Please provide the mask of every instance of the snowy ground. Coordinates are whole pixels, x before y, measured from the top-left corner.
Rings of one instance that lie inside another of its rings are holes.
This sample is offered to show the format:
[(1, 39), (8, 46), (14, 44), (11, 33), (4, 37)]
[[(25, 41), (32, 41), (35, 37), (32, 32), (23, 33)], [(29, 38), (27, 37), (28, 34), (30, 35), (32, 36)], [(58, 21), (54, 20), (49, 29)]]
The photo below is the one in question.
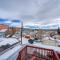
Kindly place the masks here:
[(22, 44), (29, 44), (28, 41), (29, 40), (23, 37), (22, 40)]
[[(19, 45), (15, 47), (6, 52), (0, 56), (0, 60), (16, 60), (16, 58), (19, 52), (21, 47), (23, 46)], [(43, 44), (40, 42), (36, 43), (38, 42), (34, 42), (33, 44), (29, 44), (28, 41), (28, 39), (24, 38), (22, 38), (22, 40), (23, 44), (36, 46), (39, 47), (45, 48), (52, 49), (60, 53), (60, 48), (56, 46), (51, 46)], [(14, 38), (7, 38), (7, 39), (6, 41), (4, 37), (3, 39), (0, 43), (0, 47), (3, 43), (4, 46), (6, 43), (13, 44), (17, 42), (19, 41)], [(9, 39), (10, 39), (10, 40), (9, 41)], [(19, 40), (20, 40), (20, 39), (19, 38)]]
[[(10, 44), (11, 45), (21, 40), (21, 38), (18, 39), (14, 38), (0, 38), (0, 46), (3, 45)], [(49, 45), (53, 46), (60, 45), (60, 40), (55, 40), (51, 38), (49, 39), (51, 40), (47, 39), (43, 39), (43, 43), (41, 44)], [(29, 40), (23, 37), (22, 39), (22, 43), (25, 44), (29, 44), (28, 41)], [(40, 41), (39, 43), (41, 43)], [(38, 43), (38, 42), (37, 41), (37, 43)]]
[[(52, 49), (60, 53), (60, 47), (54, 46), (50, 45), (52, 46), (43, 44), (40, 42), (36, 43), (38, 42), (34, 42), (32, 45), (36, 46), (44, 48)], [(22, 40), (23, 44), (31, 45), (31, 44), (28, 43), (28, 39), (24, 38), (23, 37), (23, 42)], [(59, 39), (58, 41), (60, 42)]]
[(60, 47), (52, 46), (46, 45), (39, 43), (35, 43), (32, 45), (39, 47), (50, 49), (54, 49), (53, 50), (58, 52), (59, 54), (60, 52)]
[[(52, 49), (60, 53), (60, 47), (55, 46), (51, 45), (52, 46), (43, 44), (40, 42), (36, 43), (38, 42), (34, 42), (32, 45), (36, 46), (44, 48)], [(28, 43), (28, 39), (24, 38), (23, 37), (23, 42), (22, 40), (23, 44), (31, 45), (31, 44)], [(58, 40), (58, 41), (60, 45), (60, 40)], [(52, 42), (52, 44), (53, 44), (53, 43)]]
[[(56, 46), (60, 45), (60, 40), (56, 39), (56, 40), (52, 38), (51, 37), (50, 40), (48, 39), (43, 40), (45, 39), (41, 40), (44, 42), (35, 42), (32, 44), (39, 44), (51, 46)], [(28, 41), (28, 39), (24, 38), (22, 40), (23, 45), (24, 44), (29, 44)]]
[[(3, 45), (10, 44), (11, 45), (21, 40), (21, 38), (18, 39), (14, 38), (0, 38), (0, 46)], [(45, 37), (47, 38), (45, 38), (41, 41), (43, 41), (43, 44), (50, 45), (54, 46), (55, 45), (55, 41), (59, 46), (60, 44), (60, 40), (57, 40), (56, 38), (56, 40), (52, 38), (51, 37), (49, 41), (49, 38)], [(22, 39), (22, 43), (25, 44), (29, 44), (28, 41), (29, 40), (23, 37)], [(40, 42), (39, 41), (39, 43), (40, 43)]]
[[(10, 44), (11, 45), (21, 40), (21, 38), (18, 39), (18, 40), (15, 38), (0, 38), (0, 46), (3, 45)], [(53, 46), (60, 45), (60, 40), (56, 40), (56, 42), (56, 44), (54, 39), (49, 40), (47, 39), (46, 39), (42, 41), (44, 42), (43, 43), (41, 42), (35, 42), (32, 44), (38, 44), (36, 45), (40, 44), (50, 46), (48, 45)], [(29, 40), (23, 37), (22, 40), (22, 44), (29, 44), (28, 41)]]

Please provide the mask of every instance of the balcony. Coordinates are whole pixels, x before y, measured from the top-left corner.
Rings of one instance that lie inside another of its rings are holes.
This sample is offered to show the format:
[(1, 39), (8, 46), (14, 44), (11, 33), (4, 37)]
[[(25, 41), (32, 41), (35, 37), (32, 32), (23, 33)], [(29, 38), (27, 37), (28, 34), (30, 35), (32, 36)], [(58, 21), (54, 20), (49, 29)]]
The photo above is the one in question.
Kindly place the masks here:
[(42, 48), (34, 46), (28, 45), (26, 46), (20, 50), (19, 54), (18, 55), (17, 60), (60, 60), (60, 58), (58, 54), (58, 53), (51, 49)]

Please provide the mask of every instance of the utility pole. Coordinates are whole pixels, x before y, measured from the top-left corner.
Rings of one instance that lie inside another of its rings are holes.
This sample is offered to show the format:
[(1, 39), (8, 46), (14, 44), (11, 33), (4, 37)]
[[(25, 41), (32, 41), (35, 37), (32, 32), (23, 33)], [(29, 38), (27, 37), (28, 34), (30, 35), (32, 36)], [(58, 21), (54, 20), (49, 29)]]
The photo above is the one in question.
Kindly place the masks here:
[(22, 43), (22, 38), (23, 26), (23, 22), (21, 22), (21, 45)]

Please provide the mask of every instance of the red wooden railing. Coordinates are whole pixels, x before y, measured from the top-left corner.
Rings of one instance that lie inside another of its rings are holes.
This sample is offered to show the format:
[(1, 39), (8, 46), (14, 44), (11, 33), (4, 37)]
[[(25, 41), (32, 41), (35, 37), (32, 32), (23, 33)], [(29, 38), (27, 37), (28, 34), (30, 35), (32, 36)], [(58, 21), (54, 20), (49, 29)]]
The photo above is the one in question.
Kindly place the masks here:
[(27, 54), (27, 47), (26, 46), (22, 49), (21, 49), (16, 60), (24, 60)]
[(60, 60), (60, 57), (57, 52), (54, 51), (53, 53), (54, 55), (53, 54), (54, 60)]
[(57, 52), (53, 51), (55, 50), (43, 48), (32, 46), (25, 46), (19, 53), (18, 58), (17, 56), (17, 60), (29, 60), (30, 59), (31, 60), (33, 57), (34, 56), (39, 59), (35, 59), (38, 60), (44, 60), (42, 59), (47, 60), (60, 60), (58, 55)]

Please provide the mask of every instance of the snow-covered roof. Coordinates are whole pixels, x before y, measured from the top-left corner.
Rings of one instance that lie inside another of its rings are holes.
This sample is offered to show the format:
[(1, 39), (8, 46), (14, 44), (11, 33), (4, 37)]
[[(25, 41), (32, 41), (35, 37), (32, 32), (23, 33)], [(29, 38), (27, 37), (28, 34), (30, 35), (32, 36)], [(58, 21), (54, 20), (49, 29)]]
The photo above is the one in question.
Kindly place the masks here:
[(5, 54), (0, 55), (0, 60), (16, 60), (18, 54), (20, 50), (23, 46), (22, 45), (18, 45), (13, 48), (4, 53)]
[(19, 41), (15, 38), (0, 38), (0, 42), (1, 40), (0, 45), (0, 46), (8, 44), (12, 45), (13, 44)]
[(4, 29), (0, 30), (0, 32), (6, 32), (7, 30), (8, 29)]

